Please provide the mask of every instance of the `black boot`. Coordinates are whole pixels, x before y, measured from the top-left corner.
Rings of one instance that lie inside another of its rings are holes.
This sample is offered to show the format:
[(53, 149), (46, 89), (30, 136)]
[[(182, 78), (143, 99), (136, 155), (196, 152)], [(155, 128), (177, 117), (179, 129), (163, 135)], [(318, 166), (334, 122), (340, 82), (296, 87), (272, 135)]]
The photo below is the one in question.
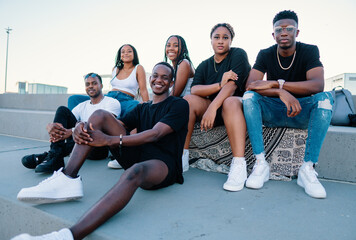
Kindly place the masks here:
[(35, 169), (37, 165), (41, 164), (44, 160), (45, 158), (48, 154), (48, 152), (45, 152), (41, 154), (35, 154), (27, 155), (22, 158), (22, 163), (26, 168)]
[(64, 167), (64, 158), (62, 154), (54, 152), (55, 151), (49, 151), (48, 154), (42, 163), (36, 166), (38, 167), (35, 168), (35, 172), (40, 173), (52, 173), (63, 167)]

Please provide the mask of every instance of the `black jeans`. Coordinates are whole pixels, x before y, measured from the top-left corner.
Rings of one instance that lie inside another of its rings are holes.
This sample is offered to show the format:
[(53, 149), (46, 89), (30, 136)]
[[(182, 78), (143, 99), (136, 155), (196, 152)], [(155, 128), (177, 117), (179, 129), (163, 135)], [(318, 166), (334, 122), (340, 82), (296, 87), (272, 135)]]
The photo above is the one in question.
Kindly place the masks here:
[[(68, 108), (64, 106), (60, 106), (56, 111), (55, 117), (54, 118), (54, 122), (57, 123), (61, 123), (65, 129), (70, 129), (74, 127), (75, 127), (77, 120), (75, 116), (73, 114)], [(73, 139), (72, 136), (64, 140), (63, 140), (53, 143), (51, 143), (50, 147), (50, 151), (51, 151), (63, 157), (68, 156), (71, 152), (75, 144)], [(90, 159), (94, 160), (103, 159), (107, 157), (108, 155), (108, 148), (106, 147), (97, 147), (99, 148), (94, 148), (90, 153), (87, 158)]]

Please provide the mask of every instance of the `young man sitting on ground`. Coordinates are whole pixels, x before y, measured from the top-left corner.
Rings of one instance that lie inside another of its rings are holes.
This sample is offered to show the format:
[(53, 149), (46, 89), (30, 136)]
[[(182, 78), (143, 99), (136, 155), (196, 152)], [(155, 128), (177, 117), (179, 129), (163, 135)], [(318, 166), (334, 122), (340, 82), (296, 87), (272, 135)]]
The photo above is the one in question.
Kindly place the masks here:
[[(22, 157), (22, 161), (23, 165), (28, 168), (33, 169), (38, 173), (52, 173), (64, 166), (64, 157), (69, 155), (73, 149), (74, 143), (72, 136), (75, 126), (78, 121), (87, 121), (91, 114), (98, 109), (103, 109), (111, 113), (115, 116), (119, 116), (121, 111), (120, 103), (115, 99), (103, 95), (102, 90), (103, 86), (101, 77), (97, 74), (93, 73), (89, 73), (84, 77), (85, 85), (85, 89), (90, 99), (78, 105), (71, 112), (67, 107), (61, 106), (56, 110), (56, 112), (53, 123), (49, 123), (46, 128), (50, 137), (50, 150), (41, 154), (33, 154)], [(88, 157), (90, 159), (103, 159), (107, 157), (108, 153), (107, 148), (95, 148)], [(77, 131), (81, 131), (79, 127)]]
[[(64, 201), (81, 198), (83, 194), (81, 179), (78, 175), (79, 170), (83, 164), (87, 155), (93, 147), (104, 146), (109, 146), (111, 151), (121, 165), (126, 169), (112, 189), (98, 202), (70, 229), (66, 228), (40, 237), (32, 237), (27, 234), (23, 234), (12, 239), (15, 240), (28, 239), (55, 239), (60, 240), (81, 239), (88, 235), (110, 218), (124, 208), (139, 187), (152, 190), (166, 187), (175, 183), (183, 183), (181, 156), (186, 135), (189, 115), (189, 106), (186, 100), (169, 95), (169, 89), (172, 85), (173, 69), (168, 63), (162, 62), (155, 65), (150, 81), (153, 94), (153, 101), (140, 104), (133, 110), (118, 120), (109, 113), (103, 110), (99, 110), (93, 113), (87, 123), (80, 123), (78, 127), (84, 129), (80, 134), (74, 133), (74, 139), (76, 143), (66, 168), (55, 172), (53, 176), (34, 187), (22, 189), (17, 196), (19, 200), (37, 203)], [(137, 127), (137, 134), (127, 135), (125, 133)]]

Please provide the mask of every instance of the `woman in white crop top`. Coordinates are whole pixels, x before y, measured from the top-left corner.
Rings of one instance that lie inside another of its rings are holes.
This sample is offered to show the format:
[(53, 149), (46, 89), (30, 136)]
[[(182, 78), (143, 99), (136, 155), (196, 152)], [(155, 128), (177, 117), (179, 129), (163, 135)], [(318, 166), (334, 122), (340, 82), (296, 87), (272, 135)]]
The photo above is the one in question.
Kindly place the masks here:
[(112, 72), (112, 79), (110, 82), (112, 86), (112, 90), (106, 96), (112, 97), (118, 100), (121, 104), (121, 116), (124, 116), (128, 112), (132, 110), (139, 102), (134, 99), (139, 89), (141, 97), (144, 102), (148, 101), (149, 99), (148, 93), (146, 85), (146, 76), (144, 68), (140, 65), (136, 49), (130, 44), (126, 44), (121, 46), (117, 53), (115, 65)]
[[(139, 89), (141, 97), (144, 102), (149, 100), (148, 92), (146, 85), (146, 76), (144, 68), (139, 64), (138, 54), (136, 50), (133, 46), (129, 44), (125, 44), (119, 48), (118, 52), (117, 52), (115, 65), (112, 71), (112, 79), (110, 82), (112, 86), (112, 90), (105, 96), (108, 96), (117, 99), (121, 105), (121, 113), (119, 117), (124, 115), (131, 110), (140, 102), (134, 99), (137, 94)], [(89, 99), (89, 96), (78, 95), (74, 95), (68, 98), (68, 108), (73, 109), (77, 105), (82, 102)]]
[(174, 69), (174, 85), (172, 88), (171, 95), (183, 97), (184, 96), (190, 94), (190, 88), (195, 72), (194, 68), (190, 59), (188, 50), (185, 41), (181, 36), (177, 35), (172, 35), (167, 39), (165, 47), (165, 60), (167, 63), (167, 57), (171, 62)]

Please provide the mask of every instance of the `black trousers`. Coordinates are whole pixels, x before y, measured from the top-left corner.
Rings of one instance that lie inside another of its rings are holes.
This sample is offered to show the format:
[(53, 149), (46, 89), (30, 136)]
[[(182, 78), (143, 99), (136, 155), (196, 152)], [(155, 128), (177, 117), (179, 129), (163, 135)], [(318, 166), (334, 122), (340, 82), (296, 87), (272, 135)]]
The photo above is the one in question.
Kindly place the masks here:
[[(76, 126), (77, 120), (76, 118), (73, 114), (68, 108), (64, 106), (60, 106), (56, 111), (55, 117), (53, 122), (62, 124), (64, 128), (69, 129), (70, 129)], [(71, 153), (75, 143), (72, 137), (72, 136), (68, 138), (54, 143), (51, 143), (50, 147), (50, 151), (51, 151), (59, 155), (64, 157), (67, 156)], [(90, 159), (94, 160), (103, 159), (107, 157), (108, 155), (108, 148), (106, 147), (97, 147), (99, 148), (94, 148), (90, 153), (87, 158)]]

